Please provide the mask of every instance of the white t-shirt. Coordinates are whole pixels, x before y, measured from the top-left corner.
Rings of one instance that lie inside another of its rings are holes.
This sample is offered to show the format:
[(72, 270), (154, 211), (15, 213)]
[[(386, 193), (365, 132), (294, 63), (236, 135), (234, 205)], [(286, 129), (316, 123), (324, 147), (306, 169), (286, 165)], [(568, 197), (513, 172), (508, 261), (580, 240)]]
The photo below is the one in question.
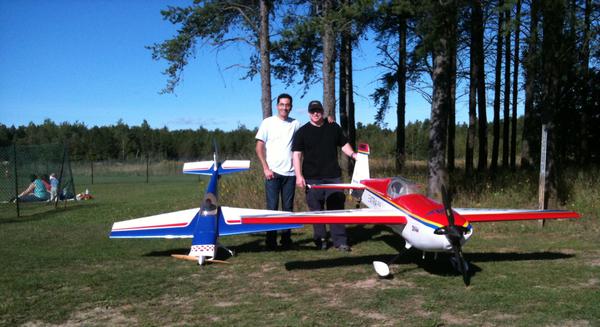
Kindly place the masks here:
[(295, 119), (288, 117), (285, 121), (276, 116), (272, 116), (263, 120), (256, 135), (256, 139), (264, 142), (266, 150), (266, 161), (272, 171), (278, 174), (286, 176), (295, 176), (294, 172), (291, 147), (294, 133), (299, 129), (300, 123)]

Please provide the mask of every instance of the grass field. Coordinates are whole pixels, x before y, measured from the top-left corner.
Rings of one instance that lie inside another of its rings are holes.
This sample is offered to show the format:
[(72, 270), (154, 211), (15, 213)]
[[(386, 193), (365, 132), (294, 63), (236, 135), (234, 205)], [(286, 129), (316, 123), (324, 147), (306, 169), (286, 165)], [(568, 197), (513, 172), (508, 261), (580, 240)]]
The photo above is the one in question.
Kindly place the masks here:
[[(294, 326), (400, 326), (600, 326), (600, 242), (599, 173), (572, 173), (569, 180), (573, 189), (564, 207), (582, 212), (582, 220), (550, 221), (541, 229), (536, 222), (475, 224), (475, 234), (463, 249), (474, 273), (469, 287), (465, 287), (460, 276), (452, 270), (446, 256), (422, 258), (419, 251), (410, 251), (393, 267), (394, 278), (380, 280), (371, 268), (372, 260), (389, 260), (404, 244), (386, 226), (348, 226), (352, 253), (312, 250), (310, 225), (293, 233), (296, 250), (269, 252), (263, 251), (263, 234), (226, 237), (220, 241), (237, 252), (237, 256), (229, 258), (220, 252), (228, 263), (200, 267), (192, 262), (173, 259), (170, 254), (186, 254), (191, 240), (111, 240), (107, 238), (112, 222), (197, 206), (205, 184), (193, 176), (149, 183), (121, 182), (78, 186), (79, 191), (88, 187), (96, 199), (69, 204), (56, 210), (30, 210), (28, 216), (16, 218), (10, 206), (0, 206), (0, 325), (51, 326), (176, 325), (256, 326), (261, 325)], [(456, 207), (537, 207), (536, 181), (524, 175), (508, 175), (493, 181), (481, 181), (475, 186), (457, 180)], [(223, 177), (221, 187), (221, 205), (262, 208), (264, 195), (260, 171)], [(423, 168), (416, 167), (406, 172), (410, 177), (424, 182)], [(383, 176), (390, 171), (384, 163), (372, 176)], [(304, 209), (302, 192), (297, 192), (297, 210)]]

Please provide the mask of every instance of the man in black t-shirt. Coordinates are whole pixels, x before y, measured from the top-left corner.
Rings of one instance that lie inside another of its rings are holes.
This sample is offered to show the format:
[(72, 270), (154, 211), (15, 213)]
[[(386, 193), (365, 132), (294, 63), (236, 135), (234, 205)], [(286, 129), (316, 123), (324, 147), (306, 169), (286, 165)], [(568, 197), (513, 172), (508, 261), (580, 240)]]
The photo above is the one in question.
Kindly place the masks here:
[[(324, 111), (321, 103), (315, 100), (309, 103), (308, 109), (310, 120), (295, 133), (292, 147), (294, 168), (296, 176), (296, 185), (301, 188), (306, 188), (306, 184), (324, 184), (341, 183), (341, 169), (338, 163), (337, 148), (341, 147), (343, 153), (354, 159), (356, 155), (343, 133), (341, 127), (334, 122), (327, 122), (323, 116)], [(306, 196), (307, 205), (311, 211), (330, 210), (343, 210), (345, 198), (343, 191), (328, 189), (308, 189)], [(330, 232), (334, 247), (342, 251), (350, 251), (347, 241), (345, 225), (341, 224), (330, 224)], [(313, 237), (318, 249), (328, 249), (326, 224), (313, 224), (314, 233)]]

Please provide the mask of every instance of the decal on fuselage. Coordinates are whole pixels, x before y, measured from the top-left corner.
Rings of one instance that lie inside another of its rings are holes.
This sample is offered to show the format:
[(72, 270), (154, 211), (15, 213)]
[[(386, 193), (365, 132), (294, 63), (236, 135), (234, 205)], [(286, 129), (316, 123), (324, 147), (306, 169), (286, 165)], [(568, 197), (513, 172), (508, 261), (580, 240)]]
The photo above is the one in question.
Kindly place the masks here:
[(387, 201), (383, 199), (378, 195), (374, 194), (371, 190), (367, 189), (363, 192), (363, 193), (361, 201), (367, 206), (370, 208), (377, 209), (387, 209), (391, 210), (398, 209), (391, 205), (387, 202)]

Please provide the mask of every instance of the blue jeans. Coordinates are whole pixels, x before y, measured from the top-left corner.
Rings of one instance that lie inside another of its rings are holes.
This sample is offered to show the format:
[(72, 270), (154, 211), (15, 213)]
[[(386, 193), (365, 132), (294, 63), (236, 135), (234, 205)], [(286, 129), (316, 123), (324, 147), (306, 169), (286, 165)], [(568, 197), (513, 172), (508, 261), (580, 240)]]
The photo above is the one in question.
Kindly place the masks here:
[(46, 198), (40, 198), (36, 196), (33, 194), (29, 194), (21, 197), (19, 197), (19, 201), (22, 202), (34, 202), (45, 201), (48, 199)]
[[(293, 211), (296, 177), (294, 176), (285, 176), (274, 173), (274, 177), (269, 180), (265, 180), (266, 204), (268, 210), (279, 210), (280, 197), (281, 199), (281, 209), (284, 211)], [(266, 243), (267, 247), (275, 247), (277, 244), (277, 231), (269, 231), (266, 235)], [(281, 245), (291, 245), (291, 230), (281, 230)]]
[[(306, 195), (306, 199), (309, 210), (313, 211), (332, 210), (344, 210), (345, 196), (343, 191), (334, 189), (309, 189)], [(347, 238), (345, 224), (330, 224), (330, 232), (334, 247), (338, 247), (347, 244)], [(327, 232), (325, 224), (313, 224), (313, 237), (316, 243), (323, 239), (327, 239)], [(322, 178), (318, 179), (306, 179), (306, 184), (331, 184), (342, 183), (341, 178)]]

